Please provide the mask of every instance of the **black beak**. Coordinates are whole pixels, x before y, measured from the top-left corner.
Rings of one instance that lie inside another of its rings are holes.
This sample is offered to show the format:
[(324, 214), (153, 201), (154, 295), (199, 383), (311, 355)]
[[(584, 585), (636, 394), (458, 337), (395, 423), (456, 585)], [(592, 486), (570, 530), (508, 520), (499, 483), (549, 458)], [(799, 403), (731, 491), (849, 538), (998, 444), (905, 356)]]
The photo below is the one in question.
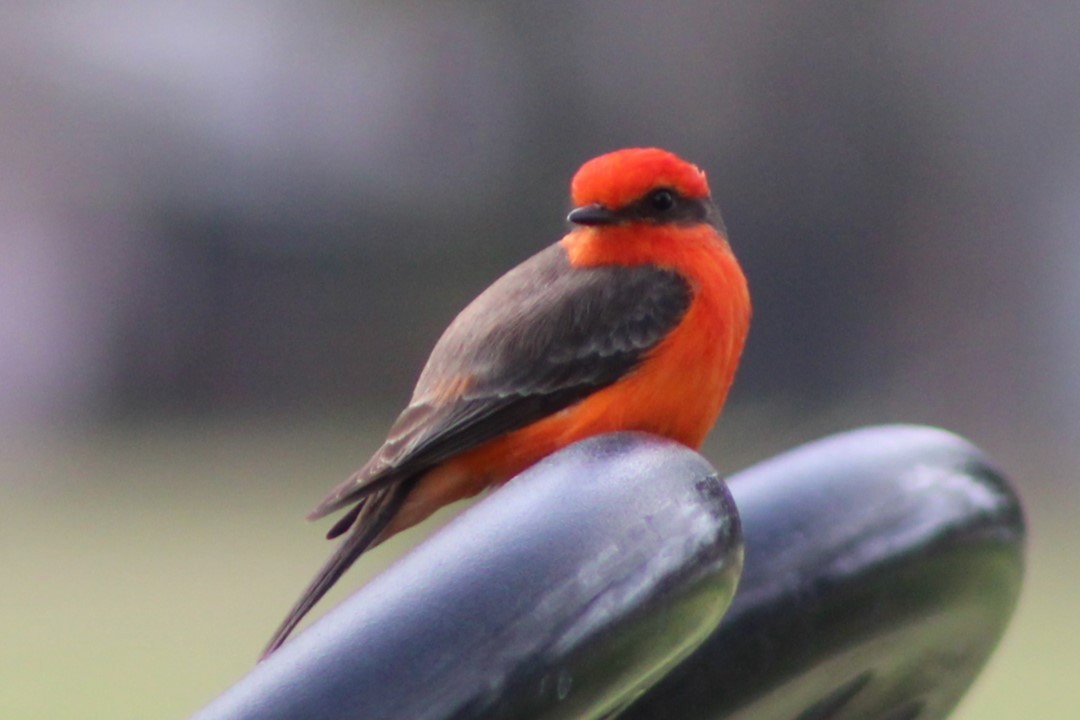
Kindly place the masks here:
[(568, 221), (575, 224), (588, 226), (616, 224), (619, 220), (618, 216), (612, 211), (600, 204), (593, 204), (574, 208), (567, 217)]

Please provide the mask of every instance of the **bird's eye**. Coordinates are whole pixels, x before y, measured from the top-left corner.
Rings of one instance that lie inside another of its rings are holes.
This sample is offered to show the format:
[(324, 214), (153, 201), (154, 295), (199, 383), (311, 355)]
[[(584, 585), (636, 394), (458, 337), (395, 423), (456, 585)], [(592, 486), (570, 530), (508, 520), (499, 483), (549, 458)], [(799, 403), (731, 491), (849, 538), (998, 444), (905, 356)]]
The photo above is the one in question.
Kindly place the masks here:
[(676, 200), (673, 192), (666, 189), (660, 189), (651, 193), (648, 200), (651, 207), (658, 212), (666, 212), (674, 207)]

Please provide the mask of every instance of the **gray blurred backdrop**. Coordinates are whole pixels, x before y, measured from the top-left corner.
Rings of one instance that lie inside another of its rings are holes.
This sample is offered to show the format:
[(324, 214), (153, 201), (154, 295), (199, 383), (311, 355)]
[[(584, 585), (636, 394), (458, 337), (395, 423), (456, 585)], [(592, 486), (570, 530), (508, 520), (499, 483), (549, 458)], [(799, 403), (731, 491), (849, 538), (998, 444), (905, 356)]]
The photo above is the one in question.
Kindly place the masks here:
[(1029, 591), (998, 662), (965, 708), (966, 717), (1015, 717), (1019, 707), (1078, 699), (1064, 667), (1079, 661), (1077, 623), (1062, 601), (1080, 589), (1075, 570), (1080, 422), (1080, 3), (744, 3), (96, 2), (6, 3), (0, 11), (0, 444), (0, 576), (11, 589), (0, 609), (0, 671), (16, 679), (0, 691), (5, 716), (143, 717), (191, 712), (247, 669), (268, 633), (329, 548), (298, 518), (373, 448), (403, 402), (437, 334), (466, 302), (502, 272), (562, 235), (569, 177), (585, 159), (622, 146), (660, 145), (704, 167), (752, 287), (755, 321), (730, 407), (705, 454), (726, 471), (819, 435), (872, 422), (927, 421), (962, 433), (987, 449), (1020, 484), (1034, 526)]

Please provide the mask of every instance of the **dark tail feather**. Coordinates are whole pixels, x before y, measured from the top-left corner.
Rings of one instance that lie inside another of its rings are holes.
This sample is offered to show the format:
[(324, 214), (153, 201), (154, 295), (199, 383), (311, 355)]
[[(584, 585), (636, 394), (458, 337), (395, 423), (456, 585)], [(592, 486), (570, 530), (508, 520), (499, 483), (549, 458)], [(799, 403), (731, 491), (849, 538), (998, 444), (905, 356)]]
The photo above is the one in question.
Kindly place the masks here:
[(331, 540), (345, 533), (356, 521), (366, 502), (361, 501), (337, 521), (326, 534), (326, 539)]
[(358, 516), (353, 532), (343, 541), (302, 594), (271, 638), (260, 657), (260, 662), (282, 645), (303, 618), (353, 564), (378, 538), (397, 512), (413, 483), (398, 483), (382, 489), (363, 499), (361, 510), (350, 511), (349, 516)]

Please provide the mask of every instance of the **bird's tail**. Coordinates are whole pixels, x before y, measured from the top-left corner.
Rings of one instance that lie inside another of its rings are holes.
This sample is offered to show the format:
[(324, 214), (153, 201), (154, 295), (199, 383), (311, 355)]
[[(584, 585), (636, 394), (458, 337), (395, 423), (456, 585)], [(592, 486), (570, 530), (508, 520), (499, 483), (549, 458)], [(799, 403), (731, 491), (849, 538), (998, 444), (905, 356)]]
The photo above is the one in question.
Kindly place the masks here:
[(260, 657), (260, 662), (282, 645), (303, 618), (365, 551), (374, 544), (400, 508), (413, 483), (407, 482), (398, 482), (379, 490), (364, 498), (359, 509), (350, 512), (346, 517), (352, 516), (355, 520), (352, 533), (344, 540), (314, 578), (274, 633)]

